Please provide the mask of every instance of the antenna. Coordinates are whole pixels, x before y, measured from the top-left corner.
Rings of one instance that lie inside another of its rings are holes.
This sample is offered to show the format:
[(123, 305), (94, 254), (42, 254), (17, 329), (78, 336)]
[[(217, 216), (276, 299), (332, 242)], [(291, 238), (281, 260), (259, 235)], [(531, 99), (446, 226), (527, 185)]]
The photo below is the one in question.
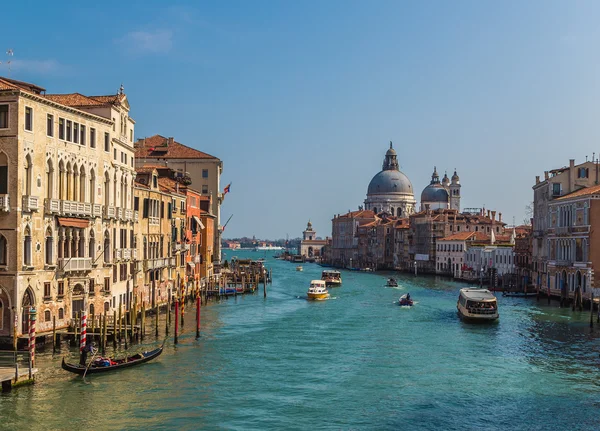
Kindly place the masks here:
[[(14, 53), (13, 49), (8, 49), (6, 52), (7, 57), (9, 58), (6, 62), (8, 69), (8, 76), (10, 79), (11, 63), (12, 62), (10, 59), (14, 54)], [(1, 65), (3, 63), (1, 62), (0, 62)]]

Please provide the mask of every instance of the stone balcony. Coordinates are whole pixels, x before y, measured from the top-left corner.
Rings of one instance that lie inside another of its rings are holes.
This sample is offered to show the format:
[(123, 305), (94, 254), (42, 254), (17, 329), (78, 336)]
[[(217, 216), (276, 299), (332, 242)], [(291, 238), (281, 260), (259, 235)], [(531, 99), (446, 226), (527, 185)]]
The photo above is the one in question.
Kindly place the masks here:
[(119, 207), (117, 208), (116, 209), (116, 218), (119, 220), (124, 220), (124, 209)]
[(74, 257), (72, 258), (64, 258), (58, 259), (58, 268), (63, 271), (68, 272), (73, 272), (90, 271), (92, 268), (92, 259), (84, 257)]
[(102, 205), (98, 204), (92, 204), (92, 216), (94, 217), (98, 217), (98, 218), (102, 217)]
[(176, 263), (177, 261), (175, 257), (171, 257), (169, 258), (168, 259), (168, 263), (169, 267), (176, 267), (177, 265)]
[(37, 196), (23, 196), (22, 199), (22, 211), (27, 212), (29, 212), (38, 211), (39, 207), (39, 200)]
[(72, 201), (66, 200), (61, 200), (60, 205), (61, 215), (80, 216), (85, 216), (90, 217), (92, 214), (92, 204)]
[(174, 243), (172, 243), (172, 250), (173, 252), (177, 252), (181, 251), (182, 247), (182, 244)]
[(128, 221), (132, 221), (133, 219), (133, 210), (129, 209), (125, 209), (123, 212), (123, 219), (121, 220)]
[(146, 269), (149, 270), (159, 269), (165, 267), (168, 263), (168, 259), (161, 258), (158, 258), (154, 259), (150, 259), (146, 260)]
[[(44, 204), (45, 212), (48, 214), (52, 214), (65, 216), (84, 217), (99, 217), (102, 213), (102, 205), (58, 199), (50, 199), (46, 198)], [(31, 207), (33, 198), (37, 201), (38, 197), (27, 196), (23, 196), (23, 207), (26, 212), (26, 197), (28, 200), (27, 204)], [(31, 210), (35, 210), (32, 206)]]
[(115, 207), (111, 206), (105, 206), (104, 209), (104, 213), (103, 215), (105, 219), (115, 219), (116, 217), (116, 211)]
[(114, 249), (114, 260), (121, 260), (123, 255), (123, 249)]
[(157, 217), (149, 217), (149, 224), (152, 225), (159, 225), (159, 223), (160, 219)]
[(133, 220), (134, 222), (138, 222), (139, 216), (139, 211), (135, 210), (133, 212)]
[(0, 212), (10, 212), (10, 206), (9, 195), (7, 194), (0, 194)]

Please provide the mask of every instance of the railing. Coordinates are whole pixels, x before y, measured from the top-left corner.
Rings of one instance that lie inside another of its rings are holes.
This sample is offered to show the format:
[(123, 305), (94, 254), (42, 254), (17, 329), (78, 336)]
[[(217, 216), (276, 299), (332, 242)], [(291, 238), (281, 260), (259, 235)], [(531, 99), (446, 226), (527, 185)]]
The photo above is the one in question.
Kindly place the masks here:
[(184, 251), (189, 251), (190, 249), (190, 244), (181, 244), (183, 252)]
[(182, 244), (174, 243), (172, 245), (172, 250), (173, 252), (177, 252), (181, 250), (182, 246)]
[(133, 217), (133, 210), (129, 209), (125, 209), (124, 212), (124, 217), (125, 221), (132, 221)]
[(92, 212), (92, 206), (90, 203), (86, 203), (64, 200), (61, 201), (61, 213), (64, 215), (70, 215), (91, 216)]
[(39, 207), (38, 197), (34, 196), (23, 196), (22, 199), (22, 211), (29, 212), (36, 211), (40, 208)]
[(115, 212), (115, 207), (111, 206), (105, 206), (104, 209), (104, 218), (109, 219), (114, 219), (116, 211)]
[(102, 217), (102, 205), (98, 204), (92, 204), (92, 216), (95, 217)]
[(159, 218), (157, 217), (149, 217), (149, 224), (152, 225), (158, 225), (159, 223)]
[(176, 267), (177, 265), (177, 259), (175, 257), (171, 257), (167, 259), (169, 260), (169, 266), (172, 267)]
[(201, 261), (201, 256), (199, 255), (195, 255), (193, 259), (194, 263), (200, 263)]
[(162, 268), (166, 266), (168, 262), (167, 263), (166, 259), (160, 258), (156, 258), (158, 259), (149, 259), (146, 261), (147, 269), (149, 270)]
[[(14, 373), (11, 380), (18, 381), (20, 377), (27, 375), (31, 379), (36, 370), (32, 366), (31, 355), (31, 351), (14, 351), (0, 351), (0, 367), (14, 369)], [(27, 369), (27, 373), (23, 372)]]
[(56, 199), (45, 199), (45, 210), (47, 213), (54, 214), (60, 214), (60, 200)]
[(139, 211), (135, 210), (134, 209), (133, 216), (133, 221), (136, 222), (138, 221), (139, 217)]
[(534, 230), (533, 232), (533, 236), (537, 238), (539, 237), (543, 237), (544, 233), (544, 230)]
[(570, 227), (562, 226), (564, 227), (557, 227), (555, 231), (558, 234), (564, 234), (569, 232), (570, 231)]
[(124, 211), (123, 209), (119, 207), (120, 208), (116, 208), (116, 218), (120, 220), (123, 220), (124, 218)]
[(0, 194), (0, 211), (3, 212), (10, 212), (9, 196), (8, 194)]
[(114, 249), (114, 259), (116, 260), (120, 260), (122, 258), (123, 254), (123, 249)]
[(58, 259), (58, 265), (59, 269), (66, 272), (71, 271), (90, 271), (92, 268), (92, 259), (83, 257), (64, 258)]
[(573, 265), (573, 259), (557, 259), (556, 262), (556, 266), (564, 266), (569, 267)]
[(131, 253), (132, 257), (134, 260), (137, 259), (137, 249), (133, 248), (132, 250), (131, 248)]
[(131, 259), (131, 249), (122, 249), (122, 255), (123, 259), (127, 260)]

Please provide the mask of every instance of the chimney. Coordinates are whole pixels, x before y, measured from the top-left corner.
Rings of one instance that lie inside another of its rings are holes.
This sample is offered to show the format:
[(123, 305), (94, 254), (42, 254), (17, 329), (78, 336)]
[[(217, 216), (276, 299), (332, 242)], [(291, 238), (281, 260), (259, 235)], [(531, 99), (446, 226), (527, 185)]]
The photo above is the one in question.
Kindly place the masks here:
[(575, 159), (570, 159), (569, 162), (569, 168), (571, 169), (575, 167)]
[(495, 221), (496, 216), (496, 212), (494, 209), (492, 212), (491, 210), (492, 221)]
[(549, 173), (550, 172), (546, 171), (544, 173), (545, 180), (548, 180), (549, 178)]
[(490, 211), (488, 208), (487, 213), (487, 218), (490, 218)]
[(499, 216), (499, 217), (498, 221), (501, 222), (502, 222), (502, 214), (500, 211)]
[(536, 176), (536, 185), (540, 183), (540, 176)]
[(169, 137), (168, 140), (168, 146), (172, 146), (174, 143), (174, 139), (173, 137)]

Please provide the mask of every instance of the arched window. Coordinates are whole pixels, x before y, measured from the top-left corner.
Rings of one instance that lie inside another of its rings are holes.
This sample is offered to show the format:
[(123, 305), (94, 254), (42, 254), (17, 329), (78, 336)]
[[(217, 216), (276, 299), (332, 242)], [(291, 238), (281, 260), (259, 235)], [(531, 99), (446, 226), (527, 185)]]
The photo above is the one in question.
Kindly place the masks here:
[(54, 171), (53, 167), (52, 162), (51, 160), (47, 160), (46, 171), (46, 198), (51, 199), (53, 198), (53, 183)]
[(45, 310), (44, 313), (44, 321), (46, 322), (50, 322), (51, 320), (51, 314), (50, 310)]
[(116, 207), (118, 204), (118, 194), (117, 192), (118, 190), (117, 175), (115, 171), (113, 182), (113, 205)]
[(53, 237), (52, 231), (49, 227), (46, 231), (45, 246), (45, 261), (46, 265), (53, 265), (53, 249), (54, 245), (53, 242), (54, 238)]
[(108, 172), (105, 172), (104, 188), (103, 193), (104, 191), (104, 204), (106, 207), (110, 206), (110, 178)]
[(89, 192), (90, 192), (89, 196), (90, 196), (89, 200), (91, 203), (95, 203), (95, 195), (96, 191), (95, 190), (96, 186), (95, 183), (95, 172), (93, 168), (90, 171), (90, 177), (89, 186), (90, 184)]
[(95, 236), (94, 231), (92, 228), (90, 231), (89, 244), (89, 248), (88, 253), (89, 251), (89, 256), (92, 260), (93, 262), (95, 259)]
[(94, 304), (90, 304), (89, 309), (89, 313), (90, 315), (94, 315), (95, 313), (95, 309)]
[(72, 170), (70, 162), (68, 162), (66, 166), (66, 173), (65, 171), (66, 179), (66, 191), (64, 199), (67, 200), (72, 200), (72, 189), (73, 185), (72, 176)]
[(72, 175), (73, 173), (72, 188), (72, 195), (71, 200), (76, 201), (78, 200), (79, 196), (79, 170), (76, 164), (75, 165), (74, 163)]
[(32, 181), (33, 171), (33, 167), (30, 154), (28, 154), (25, 159), (24, 173), (23, 182), (23, 194), (29, 196), (31, 195)]
[(145, 236), (143, 239), (143, 258), (144, 260), (148, 259), (147, 241), (147, 239)]
[(8, 251), (7, 242), (6, 238), (2, 235), (0, 233), (0, 265), (2, 266), (6, 266), (7, 264), (7, 253)]
[(105, 302), (104, 305), (104, 311), (107, 312), (109, 311), (109, 306), (110, 308), (109, 302)]
[(59, 320), (63, 320), (64, 318), (64, 310), (63, 308), (59, 308), (58, 313), (58, 318)]
[(64, 164), (65, 163), (61, 160), (59, 163), (59, 168), (58, 189), (58, 197), (61, 201), (62, 200), (66, 199), (66, 170)]
[(104, 243), (104, 263), (110, 263), (111, 250), (110, 247), (110, 235), (108, 231), (105, 232)]
[(85, 257), (85, 231), (82, 229), (78, 229), (79, 240), (78, 249), (78, 257)]
[(4, 152), (0, 152), (0, 194), (8, 194), (8, 158)]
[(25, 266), (31, 266), (32, 262), (32, 244), (31, 231), (28, 225), (25, 230), (24, 234), (23, 255), (23, 262)]
[[(79, 176), (79, 201), (82, 202), (86, 202), (86, 177), (85, 170), (83, 166), (81, 166)], [(90, 197), (91, 195), (92, 191), (90, 191)]]

